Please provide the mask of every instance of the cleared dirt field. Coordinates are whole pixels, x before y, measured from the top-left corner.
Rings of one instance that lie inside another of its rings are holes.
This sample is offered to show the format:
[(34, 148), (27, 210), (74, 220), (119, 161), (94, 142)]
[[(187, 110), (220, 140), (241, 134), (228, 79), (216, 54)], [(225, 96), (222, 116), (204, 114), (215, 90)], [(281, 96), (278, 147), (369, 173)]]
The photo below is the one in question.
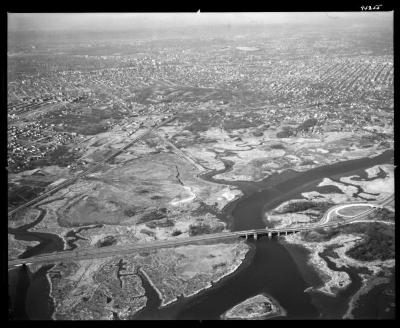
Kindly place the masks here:
[[(196, 177), (196, 173), (190, 164), (171, 153), (161, 153), (137, 159), (118, 167), (114, 167), (105, 172), (94, 173), (87, 179), (74, 185), (75, 195), (63, 206), (57, 210), (60, 224), (66, 226), (80, 226), (97, 223), (114, 224), (131, 224), (146, 221), (161, 219), (168, 214), (170, 209), (174, 211), (181, 205), (187, 210), (198, 208), (198, 201), (205, 201), (211, 203), (224, 201), (224, 199), (213, 199), (220, 196), (224, 186), (203, 181)], [(186, 200), (183, 204), (181, 200)]]

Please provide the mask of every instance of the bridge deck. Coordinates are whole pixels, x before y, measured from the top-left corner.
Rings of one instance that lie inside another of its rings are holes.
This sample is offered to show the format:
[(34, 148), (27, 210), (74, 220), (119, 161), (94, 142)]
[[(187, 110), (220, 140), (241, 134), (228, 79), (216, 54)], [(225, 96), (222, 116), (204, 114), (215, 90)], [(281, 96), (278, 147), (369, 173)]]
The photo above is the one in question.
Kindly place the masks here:
[[(242, 236), (277, 234), (304, 231), (320, 228), (332, 227), (345, 225), (369, 215), (378, 209), (394, 200), (394, 193), (387, 198), (375, 204), (376, 206), (357, 215), (343, 222), (325, 222), (324, 218), (329, 220), (329, 216), (339, 205), (334, 206), (327, 210), (319, 222), (301, 227), (291, 227), (275, 229), (253, 229), (241, 231), (230, 231), (213, 234), (203, 235), (185, 238), (177, 238), (170, 240), (155, 241), (150, 243), (139, 243), (110, 246), (99, 248), (84, 248), (72, 251), (63, 251), (40, 255), (25, 259), (17, 259), (8, 261), (8, 268), (26, 263), (50, 263), (62, 261), (68, 261), (109, 257), (116, 255), (128, 254), (139, 251), (178, 246), (189, 244), (233, 238), (244, 237)], [(355, 207), (358, 204), (354, 203)]]

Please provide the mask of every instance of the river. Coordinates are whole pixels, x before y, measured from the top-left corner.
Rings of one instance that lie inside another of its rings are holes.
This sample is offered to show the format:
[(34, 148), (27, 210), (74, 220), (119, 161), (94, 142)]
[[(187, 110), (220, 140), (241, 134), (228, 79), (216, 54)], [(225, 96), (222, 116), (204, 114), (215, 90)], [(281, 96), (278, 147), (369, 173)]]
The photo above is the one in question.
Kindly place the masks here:
[[(351, 268), (346, 269), (352, 280), (350, 286), (335, 298), (315, 293), (304, 293), (305, 288), (319, 284), (320, 280), (314, 271), (306, 265), (307, 253), (304, 249), (298, 246), (281, 244), (278, 239), (261, 238), (257, 241), (250, 242), (253, 249), (251, 258), (234, 274), (199, 294), (187, 299), (181, 298), (176, 302), (162, 309), (158, 309), (159, 301), (155, 293), (150, 290), (150, 285), (144, 282), (146, 293), (149, 297), (148, 306), (133, 318), (138, 319), (218, 319), (221, 314), (243, 300), (261, 293), (268, 293), (281, 304), (287, 312), (286, 318), (340, 318), (345, 312), (349, 298), (356, 292), (361, 284), (357, 272)], [(393, 163), (393, 151), (387, 151), (379, 156), (346, 161), (312, 169), (305, 172), (289, 170), (271, 176), (259, 182), (231, 182), (212, 178), (217, 174), (225, 172), (231, 168), (230, 162), (225, 162), (225, 169), (204, 174), (203, 178), (209, 181), (237, 186), (242, 190), (244, 196), (225, 207), (224, 212), (226, 222), (232, 231), (265, 227), (262, 217), (264, 211), (271, 209), (285, 201), (294, 198), (300, 198), (302, 192), (316, 190), (322, 193), (324, 189), (318, 188), (317, 184), (325, 177), (335, 179), (345, 176), (363, 173), (366, 168), (380, 164)], [(10, 281), (10, 295), (13, 305), (13, 311), (16, 318), (26, 319), (32, 311), (31, 297), (37, 293), (37, 301), (49, 303), (48, 287), (39, 289), (35, 286), (38, 282), (44, 284), (45, 279), (39, 279), (45, 276), (47, 269), (40, 269), (35, 275), (40, 275), (34, 279), (27, 268), (21, 267), (9, 271)], [(19, 239), (41, 241), (40, 245), (30, 249), (30, 256), (48, 251), (60, 250), (59, 245), (51, 234), (38, 234), (21, 229), (16, 235)], [(51, 317), (50, 307), (46, 305), (39, 318), (47, 319)], [(328, 259), (328, 266), (333, 270), (337, 269)], [(44, 250), (41, 246), (44, 238), (47, 244)], [(283, 319), (281, 317), (275, 317), (269, 320)], [(25, 310), (20, 307), (26, 304)], [(19, 294), (14, 291), (19, 289)]]

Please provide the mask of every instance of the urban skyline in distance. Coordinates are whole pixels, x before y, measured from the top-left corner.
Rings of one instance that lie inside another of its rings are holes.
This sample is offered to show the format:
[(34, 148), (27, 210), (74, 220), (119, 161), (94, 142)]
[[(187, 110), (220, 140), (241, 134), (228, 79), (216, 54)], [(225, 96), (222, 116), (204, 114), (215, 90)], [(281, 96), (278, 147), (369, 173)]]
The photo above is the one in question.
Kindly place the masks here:
[(350, 319), (395, 319), (394, 109), (393, 12), (359, 12), (171, 13), (8, 13), (7, 82), (8, 268), (9, 320), (189, 320)]

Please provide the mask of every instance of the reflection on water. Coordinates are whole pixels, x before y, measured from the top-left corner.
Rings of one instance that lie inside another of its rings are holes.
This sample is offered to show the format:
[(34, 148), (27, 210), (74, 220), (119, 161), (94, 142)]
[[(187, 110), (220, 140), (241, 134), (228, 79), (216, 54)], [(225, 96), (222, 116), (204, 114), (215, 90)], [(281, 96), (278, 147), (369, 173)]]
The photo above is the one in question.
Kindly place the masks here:
[(197, 299), (190, 302), (178, 315), (177, 319), (218, 319), (220, 315), (234, 306), (248, 298), (264, 292), (278, 301), (287, 312), (287, 318), (312, 318), (318, 316), (318, 312), (311, 302), (310, 296), (303, 292), (308, 286), (303, 279), (296, 265), (288, 251), (278, 242), (274, 239), (270, 239), (264, 237), (255, 242), (256, 248), (255, 255), (249, 266), (238, 274), (232, 277), (222, 285)]
[[(304, 292), (312, 280), (304, 279), (299, 263), (306, 263), (307, 253), (297, 252), (290, 252), (276, 240), (264, 237), (253, 243), (255, 247), (253, 258), (234, 274), (211, 288), (189, 299), (180, 298), (177, 302), (163, 309), (158, 309), (159, 301), (149, 285), (144, 282), (146, 293), (149, 298), (148, 307), (136, 316), (141, 319), (218, 319), (221, 314), (246, 299), (261, 293), (269, 294), (281, 304), (287, 312), (287, 318), (318, 318), (320, 312), (332, 314), (332, 307), (337, 309), (340, 302), (340, 310), (335, 313), (334, 318), (341, 312), (349, 297), (358, 288), (359, 278), (353, 270), (348, 270), (353, 282), (350, 287), (343, 292), (337, 300), (330, 300), (328, 296), (320, 295), (310, 295)], [(224, 211), (227, 216), (227, 221), (232, 230), (242, 230), (266, 227), (261, 218), (263, 211), (271, 209), (283, 202), (292, 198), (298, 198), (302, 192), (314, 190), (323, 177), (337, 178), (361, 173), (365, 168), (390, 162), (393, 158), (393, 151), (388, 151), (379, 156), (343, 162), (302, 172), (289, 171), (274, 175), (260, 182), (255, 183), (243, 182), (228, 183), (237, 186), (246, 194), (242, 198), (228, 205)], [(42, 268), (30, 279), (28, 268), (21, 267), (9, 271), (10, 283), (10, 293), (16, 318), (51, 318), (51, 306), (48, 302), (48, 285), (45, 275), (49, 267)], [(62, 249), (62, 242), (59, 237), (51, 234), (35, 233), (20, 229), (16, 234), (17, 239), (26, 240), (39, 240), (41, 244), (29, 250), (23, 257)], [(214, 180), (212, 176), (223, 171), (203, 175), (204, 179), (215, 182), (226, 182)], [(313, 304), (317, 300), (324, 308), (317, 309)], [(328, 262), (329, 266), (334, 269), (333, 264)], [(29, 288), (29, 296), (26, 295)]]

